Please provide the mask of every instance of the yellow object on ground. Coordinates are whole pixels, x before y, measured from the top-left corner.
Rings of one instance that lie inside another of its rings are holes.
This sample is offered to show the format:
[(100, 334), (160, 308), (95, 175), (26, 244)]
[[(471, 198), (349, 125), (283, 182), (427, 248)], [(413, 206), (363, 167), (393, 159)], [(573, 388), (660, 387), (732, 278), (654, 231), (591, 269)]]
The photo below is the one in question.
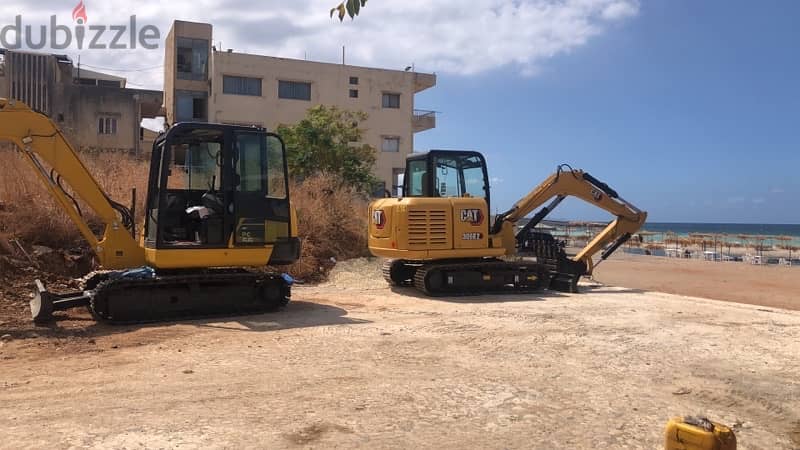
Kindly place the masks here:
[(665, 450), (735, 450), (737, 445), (734, 432), (727, 426), (711, 421), (703, 417), (679, 417), (669, 420), (665, 432)]

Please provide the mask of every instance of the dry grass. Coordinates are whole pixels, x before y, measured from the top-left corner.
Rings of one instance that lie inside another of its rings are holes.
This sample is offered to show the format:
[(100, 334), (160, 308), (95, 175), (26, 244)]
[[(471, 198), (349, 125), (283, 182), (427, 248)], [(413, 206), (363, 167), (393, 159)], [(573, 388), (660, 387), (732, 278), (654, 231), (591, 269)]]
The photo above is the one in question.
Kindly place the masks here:
[[(35, 173), (18, 152), (0, 149), (0, 203), (4, 204), (4, 211), (0, 211), (0, 233), (13, 236), (29, 243), (63, 249), (85, 246), (85, 241), (67, 215), (57, 205), (47, 190), (44, 184), (39, 181)], [(137, 188), (137, 211), (138, 215), (137, 224), (141, 221), (146, 190), (148, 162), (117, 153), (103, 153), (91, 154), (81, 153), (81, 159), (108, 195), (118, 202), (129, 205), (131, 197), (131, 188)], [(92, 228), (98, 231), (102, 229), (96, 215), (86, 204), (79, 201), (80, 208)], [(67, 191), (71, 192), (67, 184)]]
[(290, 195), (298, 213), (299, 234), (303, 241), (302, 258), (288, 269), (292, 275), (305, 281), (313, 282), (323, 280), (337, 261), (360, 257), (368, 255), (367, 240), (367, 216), (368, 200), (351, 188), (341, 187), (341, 182), (333, 175), (323, 174), (313, 176), (301, 182), (294, 182), (290, 188)]
[[(334, 264), (333, 260), (342, 260), (367, 255), (367, 201), (363, 196), (348, 188), (339, 188), (340, 182), (332, 175), (319, 175), (307, 179), (301, 183), (293, 183), (291, 190), (292, 201), (298, 211), (300, 236), (303, 240), (302, 259), (287, 269), (300, 280), (321, 281)], [(0, 147), (0, 238), (4, 236), (17, 238), (27, 244), (41, 245), (63, 250), (82, 248), (87, 251), (85, 241), (67, 215), (58, 207), (44, 186), (18, 152)], [(141, 231), (149, 161), (135, 159), (121, 153), (80, 153), (84, 164), (111, 198), (120, 203), (129, 205), (133, 186), (137, 188), (137, 223)], [(85, 204), (80, 204), (82, 211), (97, 232), (102, 230), (97, 217)]]

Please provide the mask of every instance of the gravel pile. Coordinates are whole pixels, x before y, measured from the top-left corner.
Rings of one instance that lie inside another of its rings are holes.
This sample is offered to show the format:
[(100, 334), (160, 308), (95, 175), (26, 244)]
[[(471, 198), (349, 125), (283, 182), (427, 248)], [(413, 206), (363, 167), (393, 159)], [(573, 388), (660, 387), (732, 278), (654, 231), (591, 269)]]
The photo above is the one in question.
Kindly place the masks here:
[(378, 289), (387, 289), (387, 284), (383, 277), (381, 270), (383, 259), (372, 257), (367, 257), (363, 258), (358, 258), (337, 262), (335, 266), (330, 273), (327, 281), (324, 285), (345, 289), (373, 290)]

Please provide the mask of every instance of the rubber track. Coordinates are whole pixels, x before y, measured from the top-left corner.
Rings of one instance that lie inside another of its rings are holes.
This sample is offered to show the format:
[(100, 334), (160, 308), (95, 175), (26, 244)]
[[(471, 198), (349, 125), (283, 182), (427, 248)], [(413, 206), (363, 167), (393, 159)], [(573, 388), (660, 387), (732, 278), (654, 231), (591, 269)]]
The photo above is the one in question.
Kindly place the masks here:
[[(125, 279), (105, 280), (99, 283), (94, 290), (89, 309), (96, 320), (112, 324), (138, 324), (177, 320), (197, 319), (230, 315), (257, 314), (274, 311), (288, 304), (290, 300), (290, 289), (279, 275), (270, 273), (234, 272), (213, 273), (178, 275), (171, 275), (148, 279)], [(276, 288), (283, 285), (289, 294), (276, 304), (265, 304), (260, 308), (254, 308), (250, 307), (242, 308), (242, 304), (232, 301), (230, 311), (217, 311), (205, 314), (173, 315), (143, 319), (137, 318), (125, 319), (109, 318), (98, 312), (97, 305), (103, 302), (111, 302), (116, 292), (155, 287), (162, 289), (165, 297), (169, 295), (169, 290), (173, 288), (185, 289), (186, 286), (198, 283), (210, 283), (218, 284), (227, 283), (233, 287), (250, 285), (260, 282), (276, 283)]]
[[(382, 273), (385, 280), (388, 283), (392, 286), (409, 286), (413, 285), (413, 280), (405, 281), (401, 283), (395, 282), (392, 278), (392, 272), (393, 264), (397, 263), (405, 265), (401, 260), (386, 260), (382, 265)], [(406, 270), (417, 270), (406, 266)]]
[(392, 280), (391, 275), (391, 267), (394, 260), (387, 260), (383, 262), (382, 267), (382, 273), (384, 278), (386, 282), (393, 286), (397, 284)]
[[(472, 263), (429, 263), (422, 266), (416, 271), (414, 279), (414, 287), (421, 292), (428, 296), (466, 296), (492, 294), (527, 293), (536, 293), (548, 288), (549, 280), (549, 272), (545, 265), (534, 263), (517, 263), (501, 261), (484, 261)], [(442, 270), (448, 271), (477, 269), (486, 272), (490, 272), (494, 270), (505, 270), (514, 269), (519, 267), (538, 268), (539, 276), (536, 287), (505, 287), (501, 289), (477, 289), (472, 287), (459, 290), (431, 291), (426, 284), (426, 278), (430, 272)]]

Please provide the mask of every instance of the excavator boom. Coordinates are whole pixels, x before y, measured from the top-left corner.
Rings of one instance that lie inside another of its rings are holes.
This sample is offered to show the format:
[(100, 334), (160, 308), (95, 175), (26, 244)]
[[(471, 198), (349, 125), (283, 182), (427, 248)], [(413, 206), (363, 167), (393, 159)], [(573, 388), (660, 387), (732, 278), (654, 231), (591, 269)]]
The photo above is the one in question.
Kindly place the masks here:
[[(623, 198), (612, 188), (586, 172), (572, 169), (564, 170), (564, 166), (560, 166), (558, 170), (519, 201), (508, 211), (498, 216), (492, 229), (495, 234), (502, 232), (504, 223), (516, 225), (519, 221), (537, 208), (542, 207), (515, 236), (517, 247), (519, 249), (528, 233), (556, 208), (558, 204), (570, 195), (606, 211), (616, 218), (610, 223), (576, 255), (571, 259), (582, 262), (586, 265), (586, 274), (591, 274), (593, 266), (592, 256), (605, 249), (600, 258), (605, 259), (622, 244), (645, 223), (647, 214)], [(548, 205), (541, 207), (549, 201)]]
[[(555, 172), (507, 211), (497, 217), (492, 230), (507, 240), (518, 222), (536, 209), (541, 207), (527, 223), (514, 234), (514, 254), (525, 256), (535, 256), (537, 260), (548, 265), (553, 274), (552, 283), (554, 288), (573, 292), (577, 291), (577, 282), (582, 275), (591, 275), (595, 265), (593, 256), (600, 252), (600, 259), (605, 260), (643, 226), (646, 220), (647, 214), (620, 196), (613, 188), (586, 172), (561, 165)], [(578, 198), (611, 214), (615, 218), (583, 248), (575, 256), (567, 257), (565, 252), (549, 235), (535, 232), (535, 227), (565, 199), (570, 196)]]
[[(130, 268), (145, 265), (144, 250), (137, 244), (134, 235), (134, 220), (129, 209), (110, 199), (78, 157), (66, 138), (54, 123), (45, 115), (32, 110), (26, 104), (0, 98), (0, 141), (11, 141), (20, 150), (24, 158), (61, 208), (67, 214), (90, 245), (102, 266), (108, 269)], [(92, 209), (104, 224), (103, 234), (98, 238), (90, 228), (76, 200), (76, 196)]]

